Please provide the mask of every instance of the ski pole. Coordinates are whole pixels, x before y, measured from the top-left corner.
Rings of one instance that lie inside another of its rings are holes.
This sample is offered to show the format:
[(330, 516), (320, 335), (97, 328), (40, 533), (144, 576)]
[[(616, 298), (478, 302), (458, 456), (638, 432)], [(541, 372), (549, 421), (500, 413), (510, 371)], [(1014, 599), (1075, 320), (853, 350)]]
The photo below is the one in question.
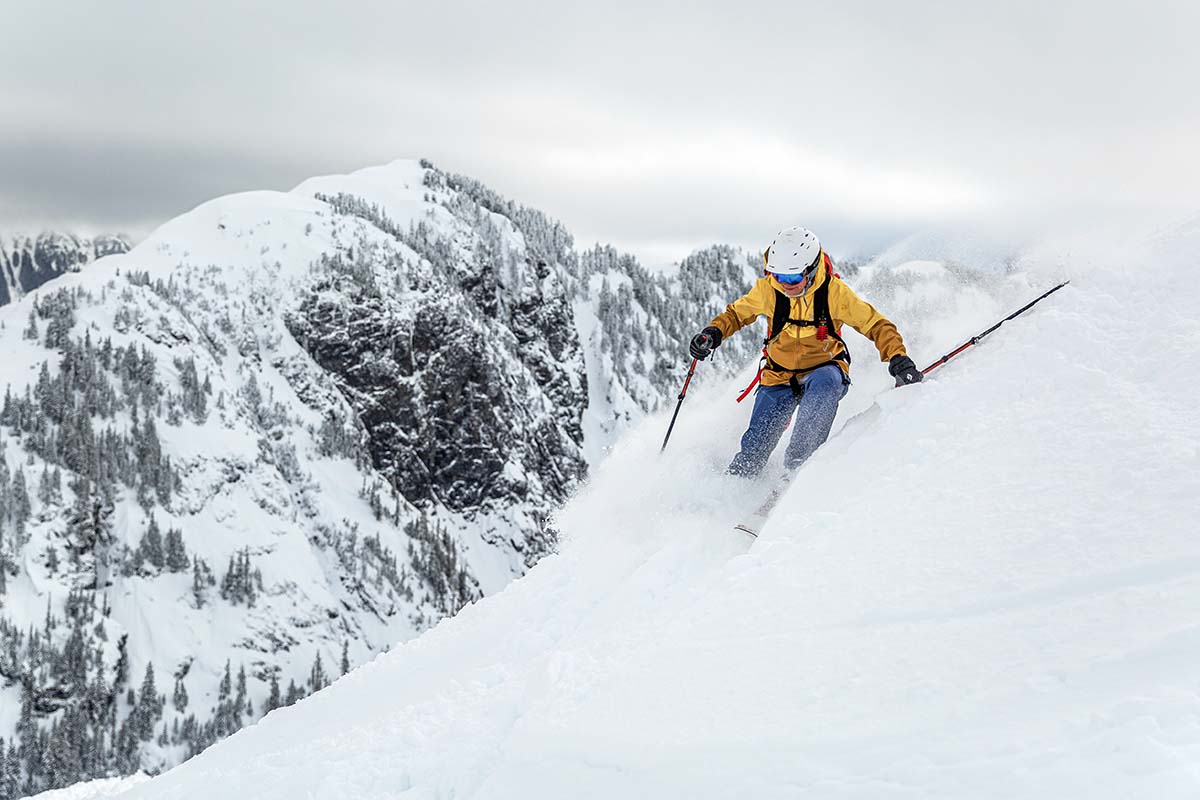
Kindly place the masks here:
[(685, 381), (678, 397), (678, 402), (662, 445), (660, 453), (665, 450), (687, 391), (699, 360), (694, 358), (691, 363)]
[(1066, 286), (1071, 281), (1067, 280), (1052, 288), (1031, 302), (1014, 312), (986, 330), (968, 340), (954, 350), (934, 362), (929, 366), (922, 370), (922, 374), (926, 375), (938, 367), (944, 364), (981, 340), (985, 337), (999, 328), (1007, 321), (1011, 320), (1023, 313), (1051, 294)]

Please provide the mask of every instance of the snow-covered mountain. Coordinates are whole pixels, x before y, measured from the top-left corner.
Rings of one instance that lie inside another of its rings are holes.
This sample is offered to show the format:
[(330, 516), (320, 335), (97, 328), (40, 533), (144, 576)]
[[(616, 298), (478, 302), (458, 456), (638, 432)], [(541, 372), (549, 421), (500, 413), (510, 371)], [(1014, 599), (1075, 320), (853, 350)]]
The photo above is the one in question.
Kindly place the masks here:
[(88, 238), (65, 232), (44, 232), (35, 237), (26, 235), (0, 236), (0, 306), (5, 305), (68, 272), (77, 271), (88, 263), (105, 256), (127, 252), (131, 246), (129, 240), (122, 236), (104, 235)]
[[(48, 261), (68, 272), (0, 310), (0, 647), (0, 799), (99, 775), (168, 767), (431, 625), (522, 574), (556, 546), (551, 517), (623, 431), (673, 397), (686, 367), (686, 337), (754, 277), (749, 256), (726, 246), (697, 252), (669, 276), (647, 274), (633, 259), (601, 245), (580, 253), (563, 226), (472, 181), (415, 161), (309, 180), (290, 193), (258, 192), (219, 198), (161, 227), (138, 247), (71, 272), (71, 258)], [(698, 389), (749, 361), (757, 343), (748, 335), (698, 376)]]
[(563, 545), (521, 579), (290, 708), (283, 709), (164, 775), (126, 790), (126, 798), (527, 798), (547, 797), (762, 798), (1192, 798), (1200, 788), (1200, 710), (1195, 609), (1200, 601), (1200, 555), (1195, 540), (1200, 464), (1196, 239), (1178, 230), (1106, 258), (1052, 245), (1028, 253), (1011, 274), (982, 276), (936, 261), (863, 268), (922, 363), (929, 361), (1067, 276), (1072, 284), (914, 387), (891, 391), (881, 366), (861, 358), (832, 439), (804, 468), (752, 550), (731, 526), (766, 488), (720, 474), (746, 416), (719, 399), (744, 376), (716, 386), (681, 418), (677, 445), (657, 458), (661, 416), (629, 432), (557, 519)]

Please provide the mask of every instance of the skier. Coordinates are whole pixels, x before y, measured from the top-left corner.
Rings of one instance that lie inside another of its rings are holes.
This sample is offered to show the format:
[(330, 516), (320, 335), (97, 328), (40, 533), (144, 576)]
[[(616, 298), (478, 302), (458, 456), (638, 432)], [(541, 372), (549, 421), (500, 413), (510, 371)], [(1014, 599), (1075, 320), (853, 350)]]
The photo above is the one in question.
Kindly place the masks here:
[(845, 322), (874, 342), (898, 386), (922, 381), (923, 375), (907, 355), (904, 343), (894, 324), (858, 296), (833, 272), (832, 264), (815, 235), (805, 228), (793, 227), (780, 232), (764, 254), (765, 273), (744, 296), (734, 301), (690, 342), (692, 357), (703, 360), (726, 338), (764, 314), (772, 320), (764, 346), (764, 364), (748, 429), (741, 439), (741, 449), (727, 468), (730, 474), (753, 477), (763, 469), (795, 410), (800, 409), (783, 464), (789, 473), (801, 466), (828, 437), (839, 402), (849, 389), (850, 354), (839, 332)]

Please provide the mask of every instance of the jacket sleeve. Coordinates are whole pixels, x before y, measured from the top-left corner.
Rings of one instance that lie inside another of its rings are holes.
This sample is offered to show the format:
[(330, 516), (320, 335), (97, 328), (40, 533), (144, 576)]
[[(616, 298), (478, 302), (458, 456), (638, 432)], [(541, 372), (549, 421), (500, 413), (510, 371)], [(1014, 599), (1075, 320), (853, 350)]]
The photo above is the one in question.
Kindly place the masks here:
[(860, 333), (868, 338), (876, 345), (882, 361), (887, 362), (896, 355), (906, 355), (905, 345), (895, 325), (870, 304), (862, 299), (848, 286), (839, 280), (831, 286), (831, 312), (835, 319), (849, 324)]
[[(728, 305), (725, 310), (708, 324), (721, 330), (723, 340), (745, 326), (753, 322), (759, 315), (770, 314), (773, 310), (773, 291), (765, 280), (760, 279), (746, 294)], [(771, 300), (772, 304), (768, 307), (764, 297)]]

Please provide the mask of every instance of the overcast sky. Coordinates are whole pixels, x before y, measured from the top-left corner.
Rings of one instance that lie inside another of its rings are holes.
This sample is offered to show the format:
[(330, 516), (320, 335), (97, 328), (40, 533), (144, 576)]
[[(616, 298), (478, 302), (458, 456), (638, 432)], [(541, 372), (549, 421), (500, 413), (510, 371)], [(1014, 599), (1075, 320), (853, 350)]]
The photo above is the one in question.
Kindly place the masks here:
[(676, 260), (694, 247), (719, 241), (758, 247), (786, 224), (807, 224), (837, 253), (869, 250), (928, 225), (1031, 225), (1125, 214), (1168, 217), (1200, 209), (1199, 2), (724, 2), (716, 3), (420, 2), (160, 2), (0, 0), (5, 39), (0, 58), (0, 229), (55, 227), (140, 234), (214, 196), (249, 189), (289, 189), (307, 177), (405, 158), (427, 157), (446, 169), (479, 177), (502, 193), (564, 221), (582, 244), (611, 241), (652, 261)]

